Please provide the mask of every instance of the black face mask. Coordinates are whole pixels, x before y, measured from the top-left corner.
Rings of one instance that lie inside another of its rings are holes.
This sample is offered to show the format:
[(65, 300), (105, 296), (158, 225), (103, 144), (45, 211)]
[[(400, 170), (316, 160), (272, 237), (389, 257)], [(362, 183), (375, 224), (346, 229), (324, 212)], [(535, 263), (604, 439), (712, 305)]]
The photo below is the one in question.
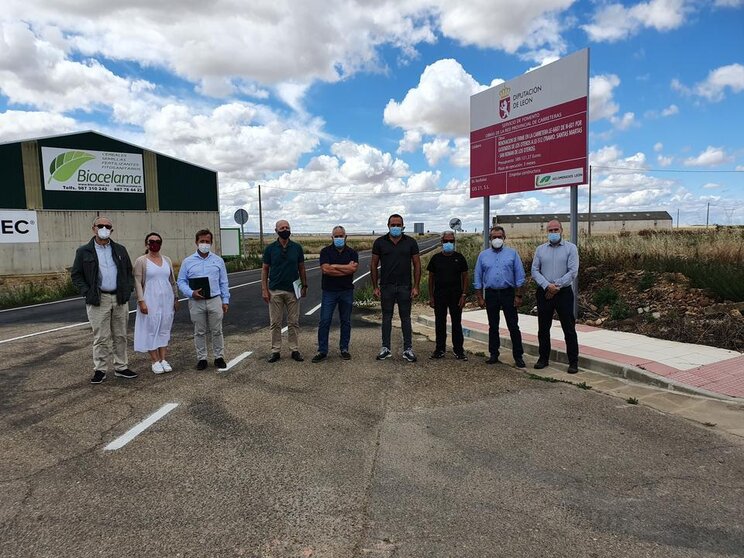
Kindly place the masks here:
[(277, 233), (280, 238), (284, 240), (290, 239), (289, 238), (291, 234), (291, 231), (287, 230), (282, 230), (284, 231), (278, 231)]

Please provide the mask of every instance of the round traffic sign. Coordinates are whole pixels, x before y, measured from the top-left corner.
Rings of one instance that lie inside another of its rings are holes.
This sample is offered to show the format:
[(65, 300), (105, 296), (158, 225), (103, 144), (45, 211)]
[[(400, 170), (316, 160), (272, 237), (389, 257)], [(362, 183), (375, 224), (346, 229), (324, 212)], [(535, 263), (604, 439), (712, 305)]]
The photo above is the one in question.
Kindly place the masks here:
[(452, 218), (449, 222), (449, 226), (452, 230), (459, 231), (461, 230), (462, 221), (458, 218)]
[(241, 208), (241, 209), (236, 210), (234, 214), (234, 218), (235, 222), (241, 225), (245, 224), (248, 220), (248, 215), (247, 211)]

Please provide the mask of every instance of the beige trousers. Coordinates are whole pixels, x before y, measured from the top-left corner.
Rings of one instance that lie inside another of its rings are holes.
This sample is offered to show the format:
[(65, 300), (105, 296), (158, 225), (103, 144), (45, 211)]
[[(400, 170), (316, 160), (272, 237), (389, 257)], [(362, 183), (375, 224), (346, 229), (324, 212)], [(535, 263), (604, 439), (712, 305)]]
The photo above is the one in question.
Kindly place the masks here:
[(100, 306), (86, 305), (87, 315), (93, 331), (93, 361), (95, 370), (107, 371), (109, 361), (113, 359), (114, 369), (120, 371), (128, 368), (127, 347), (128, 304), (117, 304), (116, 294), (101, 293)]
[(288, 330), (288, 343), (290, 351), (295, 351), (299, 350), (299, 343), (298, 339), (299, 329), (299, 319), (300, 305), (294, 293), (280, 290), (270, 290), (271, 297), (269, 303), (270, 327), (271, 335), (272, 353), (278, 353), (281, 349), (281, 333), (284, 310), (286, 307)]
[(197, 360), (207, 360), (208, 353), (207, 346), (207, 332), (209, 332), (212, 343), (213, 355), (215, 359), (224, 357), (224, 340), (222, 330), (222, 325), (224, 313), (222, 309), (222, 300), (219, 295), (210, 299), (204, 300), (189, 299), (189, 310), (191, 319), (194, 325), (194, 339), (197, 356)]

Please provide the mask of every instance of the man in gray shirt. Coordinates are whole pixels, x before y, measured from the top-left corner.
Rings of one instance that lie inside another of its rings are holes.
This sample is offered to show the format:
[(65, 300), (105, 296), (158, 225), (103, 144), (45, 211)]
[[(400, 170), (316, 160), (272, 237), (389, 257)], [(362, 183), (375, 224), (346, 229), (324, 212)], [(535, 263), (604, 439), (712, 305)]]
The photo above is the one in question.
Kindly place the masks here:
[(74, 285), (85, 299), (87, 313), (93, 332), (93, 350), (94, 372), (91, 383), (97, 384), (105, 381), (109, 360), (113, 361), (115, 376), (128, 379), (136, 378), (137, 374), (128, 368), (127, 345), (128, 303), (134, 284), (131, 260), (125, 247), (111, 240), (110, 235), (113, 230), (112, 220), (99, 216), (94, 220), (92, 228), (94, 235), (90, 241), (77, 249), (71, 272), (71, 278)]
[(550, 331), (554, 312), (557, 312), (564, 335), (569, 365), (567, 370), (569, 374), (577, 373), (579, 351), (573, 310), (574, 298), (572, 284), (579, 271), (579, 257), (576, 245), (562, 239), (562, 227), (560, 221), (552, 220), (547, 224), (548, 242), (539, 246), (536, 250), (531, 269), (532, 278), (537, 284), (537, 293), (539, 358), (533, 368), (542, 369), (548, 365), (551, 348)]

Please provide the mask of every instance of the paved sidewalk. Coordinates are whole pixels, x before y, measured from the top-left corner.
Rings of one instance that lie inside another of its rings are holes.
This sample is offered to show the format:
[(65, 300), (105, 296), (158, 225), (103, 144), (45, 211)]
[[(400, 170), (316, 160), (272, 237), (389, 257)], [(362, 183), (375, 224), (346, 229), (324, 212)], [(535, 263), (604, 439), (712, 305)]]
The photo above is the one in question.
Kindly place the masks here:
[[(744, 354), (732, 351), (700, 345), (689, 344), (657, 339), (637, 334), (621, 332), (577, 324), (580, 353), (580, 367), (599, 371), (675, 390), (727, 399), (734, 398), (744, 398)], [(476, 310), (463, 313), (463, 330), (466, 338), (488, 342), (488, 318), (485, 310)], [(537, 317), (520, 313), (519, 322), (526, 353), (537, 356)], [(558, 321), (554, 319), (551, 331), (551, 363), (567, 363), (562, 330)], [(500, 325), (502, 356), (509, 354), (511, 345), (503, 314)], [(434, 316), (419, 316), (419, 323), (433, 327)]]

